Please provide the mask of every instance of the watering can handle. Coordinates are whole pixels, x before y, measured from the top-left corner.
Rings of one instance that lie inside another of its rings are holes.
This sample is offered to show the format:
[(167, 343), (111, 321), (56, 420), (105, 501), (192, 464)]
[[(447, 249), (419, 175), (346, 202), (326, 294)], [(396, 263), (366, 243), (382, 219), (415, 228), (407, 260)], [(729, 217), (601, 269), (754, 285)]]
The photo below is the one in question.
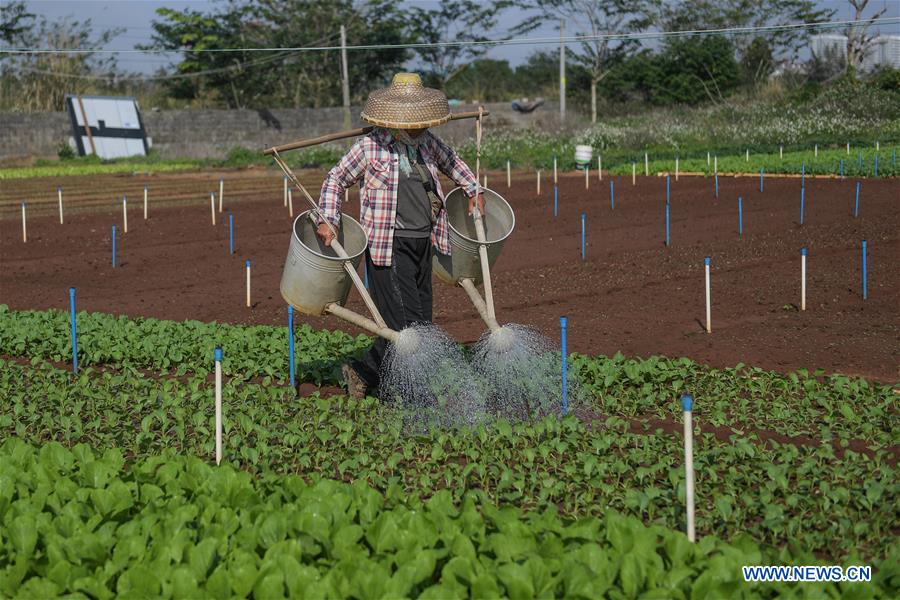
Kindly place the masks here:
[(487, 312), (489, 320), (496, 321), (487, 249), (486, 237), (482, 214), (478, 204), (478, 199), (481, 193), (480, 178), (480, 162), (481, 148), (483, 107), (479, 107), (478, 116), (476, 120), (476, 176), (475, 201), (472, 214), (474, 219), (479, 245), (479, 251)]

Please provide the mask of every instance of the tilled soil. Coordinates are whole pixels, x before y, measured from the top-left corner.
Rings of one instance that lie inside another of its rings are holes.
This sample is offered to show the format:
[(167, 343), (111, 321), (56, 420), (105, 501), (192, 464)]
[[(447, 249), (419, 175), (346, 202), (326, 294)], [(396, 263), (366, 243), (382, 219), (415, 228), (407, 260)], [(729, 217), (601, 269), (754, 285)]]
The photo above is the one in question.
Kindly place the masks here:
[[(806, 179), (804, 225), (799, 225), (800, 179), (768, 178), (761, 193), (758, 178), (720, 177), (719, 199), (715, 198), (712, 178), (686, 177), (671, 182), (671, 246), (665, 247), (665, 177), (639, 177), (634, 187), (630, 177), (592, 177), (587, 191), (581, 174), (560, 176), (558, 217), (553, 216), (552, 183), (544, 176), (541, 196), (536, 195), (534, 174), (518, 173), (507, 190), (504, 173), (490, 173), (489, 184), (510, 201), (516, 213), (516, 227), (494, 269), (494, 294), (499, 321), (532, 325), (552, 339), (559, 338), (559, 316), (568, 316), (568, 350), (591, 354), (686, 356), (718, 368), (742, 363), (780, 371), (818, 368), (892, 382), (900, 380), (900, 221), (900, 184), (892, 180), (863, 180), (859, 218), (853, 217), (855, 179)], [(78, 288), (78, 309), (159, 318), (261, 324), (286, 324), (286, 307), (278, 288), (289, 242), (291, 219), (283, 205), (281, 173), (255, 169), (240, 171), (117, 176), (94, 176), (3, 181), (0, 189), (0, 301), (15, 309), (68, 308), (68, 286)], [(476, 341), (485, 328), (463, 291), (435, 281), (435, 321), (459, 341)], [(712, 334), (705, 333), (704, 256), (711, 257)], [(218, 190), (218, 177), (226, 177), (224, 211), (211, 226), (209, 192)], [(808, 247), (807, 311), (800, 312), (800, 247)], [(360, 331), (334, 318), (297, 316), (314, 327)], [(868, 241), (868, 300), (861, 293), (861, 240)], [(252, 308), (245, 307), (245, 259), (252, 259)], [(66, 205), (65, 225), (58, 224), (56, 185), (63, 185)], [(19, 202), (28, 201), (28, 242), (23, 244)], [(111, 266), (111, 225), (119, 229), (117, 269)], [(586, 212), (587, 260), (580, 260), (581, 213)], [(236, 248), (232, 256), (228, 247), (228, 210), (234, 213)], [(129, 233), (123, 233), (121, 194), (129, 196)], [(303, 178), (315, 195), (323, 173), (305, 172)], [(150, 187), (149, 219), (142, 220), (143, 185)], [(344, 211), (358, 218), (358, 200), (354, 189)], [(738, 196), (743, 196), (743, 237), (738, 234)], [(364, 313), (362, 301), (353, 292), (348, 307)], [(294, 194), (294, 214), (304, 208), (299, 192)], [(615, 180), (615, 209), (610, 206), (610, 180)]]

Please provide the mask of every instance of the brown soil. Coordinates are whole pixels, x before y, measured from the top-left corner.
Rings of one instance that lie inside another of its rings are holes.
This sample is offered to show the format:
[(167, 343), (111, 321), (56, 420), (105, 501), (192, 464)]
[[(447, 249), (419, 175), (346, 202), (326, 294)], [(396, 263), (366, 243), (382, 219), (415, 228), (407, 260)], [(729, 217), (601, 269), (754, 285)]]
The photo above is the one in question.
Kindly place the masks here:
[[(768, 179), (762, 194), (756, 178), (720, 177), (720, 199), (714, 198), (711, 179), (687, 176), (672, 184), (670, 248), (664, 245), (665, 178), (616, 177), (616, 206), (610, 209), (608, 175), (585, 191), (583, 175), (561, 176), (559, 217), (552, 215), (552, 189), (544, 176), (542, 196), (536, 197), (533, 174), (516, 174), (512, 190), (505, 187), (505, 173), (490, 173), (489, 180), (514, 206), (518, 223), (493, 271), (498, 319), (530, 325), (558, 340), (560, 314), (569, 317), (569, 350), (592, 354), (685, 356), (718, 367), (742, 363), (780, 371), (815, 368), (897, 382), (900, 359), (900, 218), (896, 206), (900, 184), (892, 180), (864, 180), (859, 219), (852, 216), (855, 180), (807, 179), (805, 224), (798, 225), (800, 182), (795, 179)], [(164, 318), (261, 324), (285, 324), (287, 312), (278, 288), (290, 234), (290, 220), (282, 202), (281, 173), (257, 169), (241, 171), (6, 180), (0, 190), (0, 301), (15, 309), (67, 308), (69, 286), (78, 288), (78, 309)], [(436, 282), (435, 320), (459, 341), (474, 342), (485, 329), (463, 291)], [(704, 255), (712, 257), (712, 334), (704, 333)], [(208, 194), (226, 177), (225, 210), (211, 226)], [(809, 248), (807, 310), (800, 313), (800, 247)], [(868, 301), (861, 298), (860, 240), (868, 240)], [(299, 317), (314, 326), (360, 332), (335, 318)], [(252, 259), (253, 308), (245, 308), (245, 262)], [(58, 224), (55, 186), (63, 185), (66, 203), (66, 225)], [(119, 228), (119, 268), (111, 268), (110, 228)], [(580, 213), (587, 211), (587, 261), (580, 259)], [(20, 201), (29, 201), (28, 243), (21, 242)], [(228, 253), (227, 211), (235, 215), (236, 253)], [(129, 195), (129, 233), (122, 234), (121, 193)], [(150, 185), (150, 219), (142, 220), (142, 189)], [(738, 236), (737, 196), (744, 198), (744, 236)], [(306, 172), (302, 178), (316, 190), (322, 173)], [(358, 217), (356, 192), (344, 210)], [(354, 294), (348, 306), (363, 313), (362, 301)], [(295, 212), (303, 209), (299, 193), (294, 196)]]

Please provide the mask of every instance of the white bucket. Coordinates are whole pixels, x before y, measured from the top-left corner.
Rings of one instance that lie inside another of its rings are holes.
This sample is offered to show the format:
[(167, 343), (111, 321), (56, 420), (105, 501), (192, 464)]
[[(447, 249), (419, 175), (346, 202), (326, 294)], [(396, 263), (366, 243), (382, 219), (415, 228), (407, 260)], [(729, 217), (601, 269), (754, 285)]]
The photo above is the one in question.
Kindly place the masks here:
[(580, 167), (584, 167), (591, 164), (592, 158), (592, 147), (588, 145), (577, 145), (575, 148), (575, 162)]

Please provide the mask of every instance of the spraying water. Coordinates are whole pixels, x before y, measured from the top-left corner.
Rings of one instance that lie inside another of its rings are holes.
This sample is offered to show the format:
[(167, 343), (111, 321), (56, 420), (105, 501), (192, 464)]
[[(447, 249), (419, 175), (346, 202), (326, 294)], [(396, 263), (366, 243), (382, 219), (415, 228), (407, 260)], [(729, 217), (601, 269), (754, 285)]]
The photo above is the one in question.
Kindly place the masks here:
[(426, 431), (432, 427), (448, 427), (456, 425), (473, 425), (483, 420), (486, 415), (483, 389), (471, 367), (466, 361), (458, 345), (442, 329), (430, 324), (418, 324), (405, 328), (394, 343), (389, 345), (382, 366), (379, 394), (382, 399), (395, 402), (406, 413), (406, 423), (416, 429)]
[[(476, 372), (486, 383), (487, 409), (490, 414), (516, 420), (526, 420), (559, 413), (561, 406), (561, 362), (559, 352), (551, 341), (532, 328), (516, 324), (507, 324), (496, 330), (484, 333), (473, 349), (473, 366)], [(578, 398), (577, 379), (569, 372), (569, 394), (571, 398)]]

